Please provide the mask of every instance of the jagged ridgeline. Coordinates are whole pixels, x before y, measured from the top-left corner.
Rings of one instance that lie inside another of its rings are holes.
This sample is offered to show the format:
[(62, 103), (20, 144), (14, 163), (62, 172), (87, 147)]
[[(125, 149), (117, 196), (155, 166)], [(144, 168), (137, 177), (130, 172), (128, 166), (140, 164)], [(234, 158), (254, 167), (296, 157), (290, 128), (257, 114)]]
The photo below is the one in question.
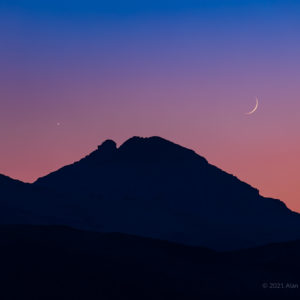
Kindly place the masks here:
[(159, 137), (142, 138), (133, 136), (118, 148), (113, 140), (106, 140), (98, 149), (79, 161), (39, 179), (32, 185), (17, 182), (7, 178), (0, 178), (2, 215), (2, 223), (57, 224), (106, 232), (119, 232), (183, 243), (190, 245), (204, 246), (216, 249), (235, 249), (273, 242), (278, 242), (300, 238), (300, 216), (290, 210), (279, 200), (262, 197), (259, 191), (235, 177), (208, 163), (206, 159), (197, 154), (193, 151)]

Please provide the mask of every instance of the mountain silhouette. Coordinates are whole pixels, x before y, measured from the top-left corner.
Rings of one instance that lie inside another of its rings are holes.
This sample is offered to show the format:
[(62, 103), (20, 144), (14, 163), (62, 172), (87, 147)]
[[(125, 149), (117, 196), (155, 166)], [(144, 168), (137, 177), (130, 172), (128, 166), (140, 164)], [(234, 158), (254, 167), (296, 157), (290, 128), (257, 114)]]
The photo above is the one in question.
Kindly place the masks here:
[(65, 194), (61, 194), (46, 188), (37, 187), (31, 184), (24, 183), (13, 179), (3, 175), (0, 175), (0, 224), (37, 224), (44, 225), (75, 224), (79, 225), (81, 217), (76, 218), (75, 214), (70, 214), (70, 210), (78, 205), (75, 198)]
[[(113, 140), (107, 140), (95, 151), (81, 160), (37, 180), (31, 187), (47, 194), (49, 211), (55, 215), (55, 209), (60, 208), (61, 224), (104, 232), (119, 232), (160, 239), (192, 245), (204, 246), (216, 249), (239, 249), (274, 242), (286, 241), (300, 238), (300, 216), (290, 210), (279, 200), (262, 197), (259, 191), (235, 177), (208, 163), (206, 159), (190, 150), (159, 137), (142, 138), (133, 136), (118, 148)], [(51, 195), (55, 196), (51, 202)]]

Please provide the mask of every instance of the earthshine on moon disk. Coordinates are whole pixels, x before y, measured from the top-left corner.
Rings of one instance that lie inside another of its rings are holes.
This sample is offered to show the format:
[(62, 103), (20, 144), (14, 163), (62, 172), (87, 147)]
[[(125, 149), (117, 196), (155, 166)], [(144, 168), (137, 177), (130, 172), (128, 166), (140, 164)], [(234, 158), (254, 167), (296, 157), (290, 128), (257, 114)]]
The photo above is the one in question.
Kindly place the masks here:
[(245, 113), (248, 115), (250, 115), (254, 113), (258, 108), (258, 103), (259, 105), (258, 98), (257, 96), (256, 98), (256, 104), (254, 108), (254, 109), (249, 112)]

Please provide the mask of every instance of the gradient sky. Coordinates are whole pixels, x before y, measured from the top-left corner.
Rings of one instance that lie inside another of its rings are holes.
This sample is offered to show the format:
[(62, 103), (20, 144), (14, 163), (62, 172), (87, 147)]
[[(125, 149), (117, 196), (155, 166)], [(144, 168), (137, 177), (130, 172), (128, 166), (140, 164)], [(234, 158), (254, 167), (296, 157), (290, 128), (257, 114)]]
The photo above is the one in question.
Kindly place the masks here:
[[(65, 0), (1, 0), (0, 8), (0, 173), (29, 182), (89, 153), (108, 137), (120, 144), (133, 135), (146, 136), (158, 135), (190, 148), (207, 158), (209, 162), (235, 175), (259, 189), (262, 195), (280, 198), (291, 208), (300, 212), (300, 185), (298, 181), (300, 169), (300, 141), (299, 137), (300, 119), (300, 1), (230, 0), (115, 1)], [(256, 95), (260, 100), (260, 106), (256, 113), (250, 116), (244, 115), (254, 107)]]

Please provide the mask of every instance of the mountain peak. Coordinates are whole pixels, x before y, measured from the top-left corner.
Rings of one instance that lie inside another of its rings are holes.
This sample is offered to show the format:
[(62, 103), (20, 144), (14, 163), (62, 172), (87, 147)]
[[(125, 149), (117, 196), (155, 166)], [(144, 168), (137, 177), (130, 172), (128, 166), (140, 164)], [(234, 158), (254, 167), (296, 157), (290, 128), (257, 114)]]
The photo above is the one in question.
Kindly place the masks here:
[(85, 161), (89, 163), (100, 162), (110, 160), (114, 157), (117, 152), (117, 148), (116, 144), (117, 143), (112, 140), (108, 139), (109, 140), (105, 140), (102, 144), (98, 146), (97, 150), (96, 150), (84, 158), (83, 161)]
[(176, 161), (184, 161), (197, 158), (202, 160), (203, 162), (207, 163), (206, 159), (196, 154), (194, 151), (181, 146), (165, 139), (157, 136), (147, 137), (147, 138), (135, 136), (126, 141), (119, 147), (118, 152), (121, 157), (132, 158), (139, 160), (162, 161)]
[(108, 152), (115, 151), (117, 148), (117, 146), (115, 141), (108, 139), (109, 140), (105, 140), (102, 144), (98, 146), (98, 151), (110, 151)]
[(63, 216), (65, 207), (70, 208), (70, 219), (66, 219), (66, 223), (83, 228), (87, 227), (101, 231), (130, 233), (194, 245), (202, 245), (219, 249), (230, 249), (253, 246), (262, 243), (299, 238), (300, 216), (292, 212), (280, 201), (260, 196), (258, 190), (243, 182), (237, 178), (208, 163), (205, 159), (191, 150), (157, 136), (145, 138), (135, 136), (126, 141), (117, 149), (115, 141), (107, 140), (88, 156), (73, 164), (62, 168), (38, 180), (34, 185), (47, 190), (53, 190), (64, 195), (71, 195), (63, 202), (54, 203), (53, 213), (56, 217), (56, 206), (61, 207)]

